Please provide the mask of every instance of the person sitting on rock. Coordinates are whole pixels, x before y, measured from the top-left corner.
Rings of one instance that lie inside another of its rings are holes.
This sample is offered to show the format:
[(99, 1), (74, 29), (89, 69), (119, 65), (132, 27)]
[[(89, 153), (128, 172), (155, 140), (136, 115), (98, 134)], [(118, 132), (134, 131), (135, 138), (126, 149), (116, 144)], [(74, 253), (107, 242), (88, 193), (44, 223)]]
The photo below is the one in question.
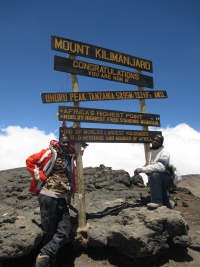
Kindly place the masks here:
[(171, 207), (169, 199), (169, 194), (168, 192), (171, 186), (173, 186), (173, 181), (167, 169), (170, 163), (170, 157), (169, 153), (163, 145), (164, 139), (165, 138), (161, 135), (157, 134), (153, 137), (152, 142), (152, 144), (150, 148), (150, 164), (140, 168), (138, 168), (133, 172), (136, 174), (140, 173), (144, 173), (148, 174), (149, 178), (148, 184), (150, 189), (151, 203), (148, 203), (147, 206), (149, 208), (156, 208), (163, 205), (166, 206), (171, 209)]
[(50, 265), (52, 266), (56, 266), (56, 256), (60, 247), (64, 245), (69, 240), (69, 236), (71, 229), (71, 224), (68, 206), (66, 200), (72, 187), (71, 177), (72, 179), (70, 146), (70, 141), (68, 136), (64, 136), (59, 139), (59, 142), (53, 139), (50, 143), (49, 148), (44, 149), (28, 157), (26, 161), (26, 165), (33, 178), (31, 184), (31, 192), (36, 191), (36, 185), (40, 186), (39, 191), (38, 200), (40, 205), (41, 223), (43, 234), (44, 245), (40, 251), (42, 252), (37, 256), (35, 267), (45, 267)]

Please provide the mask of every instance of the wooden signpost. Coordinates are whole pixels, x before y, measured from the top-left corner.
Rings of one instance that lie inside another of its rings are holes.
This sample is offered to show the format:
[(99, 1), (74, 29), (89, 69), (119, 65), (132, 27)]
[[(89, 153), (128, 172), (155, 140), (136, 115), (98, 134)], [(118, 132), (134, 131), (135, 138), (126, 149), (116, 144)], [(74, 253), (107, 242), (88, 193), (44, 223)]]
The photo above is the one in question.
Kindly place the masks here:
[[(78, 200), (79, 198), (78, 205), (78, 224), (81, 228), (86, 226), (86, 214), (85, 195), (84, 182), (83, 165), (82, 156), (81, 143), (79, 142), (75, 142), (74, 144), (75, 148), (76, 166), (76, 170), (75, 168), (76, 173), (76, 177), (78, 186)], [(71, 74), (72, 87), (72, 91), (75, 93), (77, 93), (79, 91), (77, 75)], [(76, 123), (76, 120), (73, 124), (73, 128), (74, 127), (80, 128), (81, 126), (80, 122), (78, 120)], [(74, 106), (75, 108), (79, 108), (79, 102), (74, 102)]]
[[(73, 128), (68, 128), (60, 127), (59, 132), (60, 136), (66, 133), (75, 144), (76, 164), (76, 172), (78, 184), (79, 208), (78, 206), (79, 227), (86, 227), (86, 212), (85, 203), (84, 180), (82, 159), (81, 146), (81, 142), (97, 142), (132, 143), (144, 143), (146, 162), (148, 165), (149, 149), (149, 144), (152, 140), (153, 134), (158, 133), (163, 134), (159, 131), (149, 131), (148, 126), (160, 127), (160, 116), (155, 114), (147, 114), (146, 111), (145, 99), (163, 99), (168, 97), (166, 91), (144, 91), (144, 87), (153, 89), (153, 78), (147, 75), (143, 75), (141, 71), (149, 72), (153, 72), (152, 61), (89, 44), (51, 35), (51, 49), (69, 54), (69, 58), (65, 58), (58, 56), (54, 56), (54, 70), (70, 73), (72, 84), (72, 93), (61, 92), (55, 93), (41, 93), (42, 103), (74, 102), (74, 107), (63, 106), (59, 106), (59, 113), (58, 117), (60, 121), (73, 121)], [(105, 91), (79, 92), (77, 76), (75, 75), (79, 75), (119, 82), (138, 86), (138, 91)], [(100, 109), (82, 108), (78, 105), (80, 101), (128, 100), (134, 100), (138, 99), (140, 103), (140, 113)], [(81, 128), (80, 122), (109, 124), (142, 125), (142, 131), (136, 130), (108, 129)], [(136, 69), (136, 72), (130, 71), (78, 60), (76, 59), (76, 55), (123, 66)]]
[(145, 91), (141, 92), (137, 91), (94, 91), (90, 92), (73, 92), (67, 93), (63, 92), (51, 93), (41, 93), (42, 103), (55, 103), (62, 102), (93, 101), (116, 100), (120, 100), (147, 99), (158, 99), (167, 98), (167, 92), (165, 91)]
[(94, 78), (105, 79), (111, 81), (119, 82), (129, 84), (136, 85), (149, 88), (153, 88), (153, 78), (149, 76), (136, 73), (129, 71), (122, 70), (113, 68), (106, 66), (96, 64), (77, 60), (75, 59), (65, 58), (58, 56), (54, 56), (54, 70), (70, 73), (84, 76), (88, 76)]
[(128, 112), (111, 110), (100, 109), (82, 108), (71, 107), (63, 106), (59, 106), (58, 115), (58, 119), (61, 121), (75, 121), (93, 123), (117, 124), (136, 125), (146, 125), (158, 127), (160, 126), (160, 116), (155, 114), (139, 113)]

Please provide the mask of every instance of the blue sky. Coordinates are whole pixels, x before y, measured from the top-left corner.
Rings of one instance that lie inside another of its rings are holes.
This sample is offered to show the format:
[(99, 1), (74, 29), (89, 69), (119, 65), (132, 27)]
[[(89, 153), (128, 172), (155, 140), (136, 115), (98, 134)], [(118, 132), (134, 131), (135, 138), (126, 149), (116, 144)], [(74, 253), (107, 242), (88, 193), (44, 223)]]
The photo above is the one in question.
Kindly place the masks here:
[[(61, 126), (61, 122), (57, 120), (58, 104), (42, 104), (40, 93), (55, 92), (71, 92), (72, 86), (69, 74), (54, 70), (54, 55), (65, 57), (68, 55), (51, 49), (51, 35), (58, 36), (98, 46), (150, 60), (153, 62), (153, 73), (142, 72), (153, 77), (154, 90), (166, 90), (168, 94), (168, 99), (146, 100), (147, 113), (160, 114), (161, 128), (154, 129), (167, 131), (177, 129), (182, 125), (188, 129), (190, 137), (184, 137), (184, 144), (191, 136), (191, 132), (197, 134), (198, 143), (200, 130), (199, 117), (199, 106), (200, 88), (199, 84), (200, 58), (200, 20), (199, 16), (200, 4), (199, 0), (170, 0), (166, 1), (152, 0), (143, 0), (139, 1), (131, 0), (102, 0), (98, 2), (90, 0), (66, 1), (62, 0), (58, 1), (46, 0), (39, 1), (33, 0), (0, 1), (0, 24), (1, 40), (0, 44), (1, 58), (0, 62), (1, 76), (0, 80), (1, 98), (0, 129), (0, 138), (9, 143), (15, 136), (15, 130), (21, 129), (21, 137), (24, 141), (23, 134), (25, 130), (38, 129), (48, 138), (54, 133), (57, 138), (57, 129)], [(137, 86), (82, 76), (78, 76), (79, 91), (137, 90)], [(140, 112), (139, 100), (125, 100), (121, 101), (81, 102), (80, 107), (107, 109), (134, 112)], [(82, 123), (81, 126), (90, 128), (141, 129), (141, 127), (126, 125), (91, 124)], [(0, 169), (13, 167), (4, 163)], [(126, 69), (122, 66), (112, 65), (113, 68)], [(94, 61), (98, 64), (109, 65), (104, 62)], [(80, 60), (87, 61), (82, 57), (76, 57)], [(8, 127), (13, 127), (11, 133)], [(66, 124), (71, 127), (72, 122)], [(131, 72), (136, 70), (128, 68)], [(65, 103), (69, 106), (73, 103)]]

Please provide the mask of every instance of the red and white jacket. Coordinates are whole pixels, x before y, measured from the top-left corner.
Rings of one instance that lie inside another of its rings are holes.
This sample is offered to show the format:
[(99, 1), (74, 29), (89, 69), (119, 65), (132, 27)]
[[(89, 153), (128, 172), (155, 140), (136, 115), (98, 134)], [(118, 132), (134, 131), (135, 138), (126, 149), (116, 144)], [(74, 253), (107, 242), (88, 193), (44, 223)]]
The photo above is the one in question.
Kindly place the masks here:
[(55, 149), (51, 146), (49, 148), (41, 150), (41, 151), (30, 156), (26, 159), (26, 166), (32, 177), (29, 190), (32, 193), (37, 194), (37, 190), (38, 192), (41, 188), (42, 182), (46, 180), (53, 167), (57, 157), (57, 153)]

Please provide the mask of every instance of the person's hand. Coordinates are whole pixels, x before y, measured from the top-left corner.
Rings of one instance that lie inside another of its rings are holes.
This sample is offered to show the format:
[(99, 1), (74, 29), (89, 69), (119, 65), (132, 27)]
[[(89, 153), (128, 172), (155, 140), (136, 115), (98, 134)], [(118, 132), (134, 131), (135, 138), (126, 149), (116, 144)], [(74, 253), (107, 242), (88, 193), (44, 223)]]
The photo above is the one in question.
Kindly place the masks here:
[(134, 172), (134, 174), (137, 174), (142, 172), (142, 168), (137, 168)]

